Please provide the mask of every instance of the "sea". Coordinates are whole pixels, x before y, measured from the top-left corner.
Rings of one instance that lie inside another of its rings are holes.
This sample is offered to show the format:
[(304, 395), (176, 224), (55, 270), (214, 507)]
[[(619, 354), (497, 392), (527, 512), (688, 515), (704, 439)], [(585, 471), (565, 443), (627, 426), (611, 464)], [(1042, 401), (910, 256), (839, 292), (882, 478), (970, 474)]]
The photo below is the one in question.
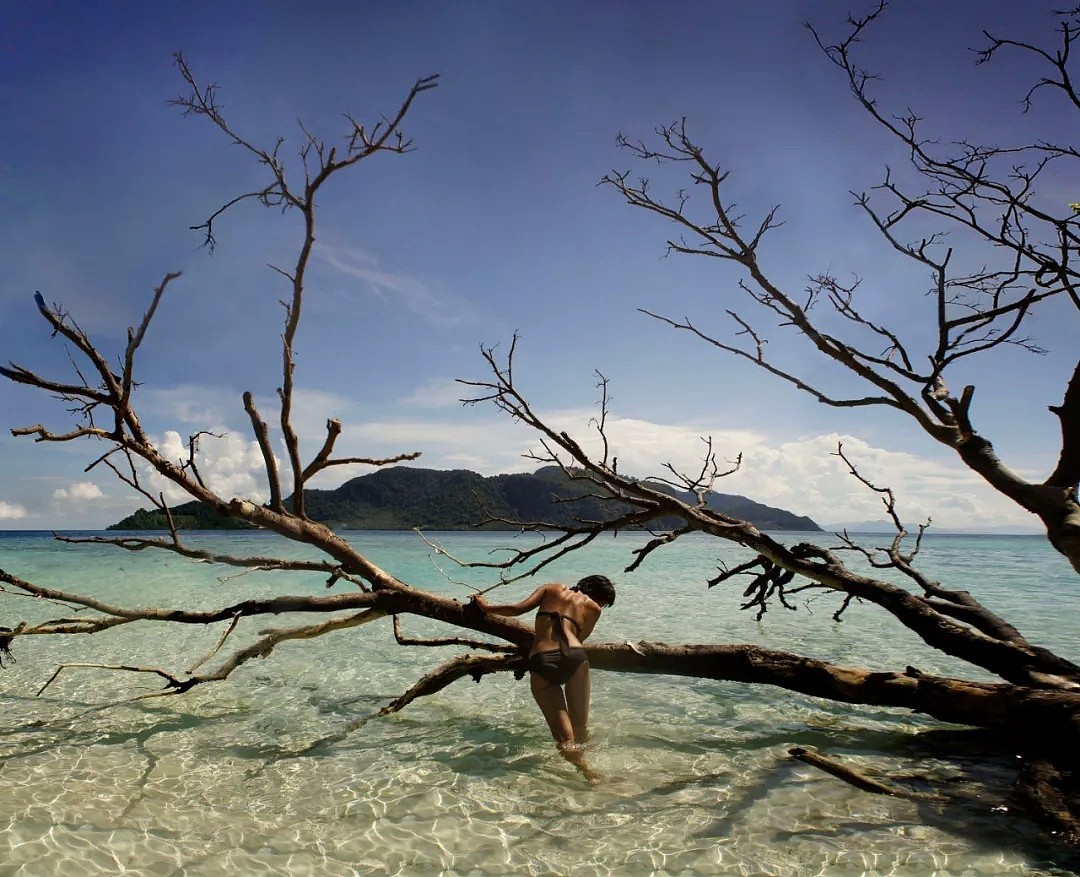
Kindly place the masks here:
[[(176, 696), (129, 702), (162, 686), (155, 674), (70, 665), (38, 696), (61, 663), (157, 667), (179, 674), (215, 647), (225, 627), (137, 623), (92, 636), (22, 637), (0, 671), (0, 876), (103, 875), (456, 875), (772, 875), (776, 877), (1055, 875), (1080, 873), (1077, 860), (1043, 838), (1010, 799), (1011, 759), (981, 747), (978, 735), (903, 710), (851, 707), (767, 686), (593, 671), (591, 764), (606, 780), (591, 786), (558, 756), (526, 684), (507, 674), (461, 680), (385, 719), (374, 715), (461, 647), (400, 647), (387, 620), (305, 641), (287, 642), (221, 681)], [(748, 558), (743, 549), (698, 534), (655, 551), (638, 571), (624, 572), (646, 534), (606, 536), (525, 581), (501, 586), (491, 599), (515, 601), (539, 584), (602, 571), (617, 583), (618, 599), (599, 622), (593, 641), (758, 644), (849, 665), (988, 678), (931, 649), (874, 605), (853, 603), (836, 623), (836, 597), (807, 592), (757, 618), (741, 608), (743, 583), (706, 584), (719, 568)], [(324, 574), (238, 571), (166, 553), (60, 543), (47, 532), (0, 532), (0, 568), (36, 583), (129, 606), (206, 607), (226, 605), (246, 596), (326, 592)], [(1080, 579), (1041, 537), (927, 535), (916, 561), (925, 572), (952, 588), (970, 590), (1034, 642), (1080, 660)], [(487, 562), (533, 544), (534, 534), (345, 532), (347, 539), (376, 563), (413, 585), (462, 598), (497, 581), (494, 572), (457, 567), (449, 558)], [(312, 551), (264, 532), (187, 534), (190, 545), (236, 555), (307, 557)], [(864, 792), (788, 755), (793, 746), (808, 747), (876, 779), (925, 793), (918, 801)], [(0, 592), (0, 625), (73, 615), (70, 608)], [(295, 617), (242, 621), (223, 650), (250, 643), (262, 628), (296, 622)], [(402, 630), (410, 638), (453, 635), (433, 622), (405, 616)], [(784, 533), (779, 539), (837, 545), (833, 535)], [(865, 546), (882, 545), (888, 536), (864, 536)]]

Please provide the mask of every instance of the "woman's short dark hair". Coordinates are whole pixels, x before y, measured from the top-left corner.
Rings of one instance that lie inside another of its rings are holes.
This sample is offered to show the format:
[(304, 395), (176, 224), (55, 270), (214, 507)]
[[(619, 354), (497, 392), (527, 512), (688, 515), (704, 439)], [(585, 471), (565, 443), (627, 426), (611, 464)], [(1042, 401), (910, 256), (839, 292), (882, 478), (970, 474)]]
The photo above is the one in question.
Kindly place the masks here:
[(614, 605), (616, 593), (614, 585), (608, 577), (598, 574), (583, 577), (573, 589), (586, 595), (602, 606), (610, 606)]

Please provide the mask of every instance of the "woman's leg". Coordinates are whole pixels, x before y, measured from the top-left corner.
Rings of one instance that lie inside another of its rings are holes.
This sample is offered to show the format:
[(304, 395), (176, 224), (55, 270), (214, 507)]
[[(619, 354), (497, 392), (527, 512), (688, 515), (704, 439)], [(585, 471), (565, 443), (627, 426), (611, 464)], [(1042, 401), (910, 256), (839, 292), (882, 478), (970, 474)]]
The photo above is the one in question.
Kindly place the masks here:
[(567, 703), (560, 686), (549, 683), (534, 672), (530, 672), (530, 678), (532, 694), (542, 712), (554, 739), (560, 747), (575, 742), (574, 730), (567, 708)]
[(532, 693), (543, 714), (561, 755), (578, 769), (587, 780), (596, 781), (601, 777), (588, 767), (580, 744), (575, 741), (574, 726), (567, 708), (567, 702), (561, 687), (548, 682), (531, 671), (530, 680)]
[(567, 682), (565, 688), (565, 697), (574, 738), (577, 743), (585, 743), (588, 739), (589, 733), (588, 728), (591, 693), (591, 681), (589, 665), (586, 660), (577, 669), (573, 675)]

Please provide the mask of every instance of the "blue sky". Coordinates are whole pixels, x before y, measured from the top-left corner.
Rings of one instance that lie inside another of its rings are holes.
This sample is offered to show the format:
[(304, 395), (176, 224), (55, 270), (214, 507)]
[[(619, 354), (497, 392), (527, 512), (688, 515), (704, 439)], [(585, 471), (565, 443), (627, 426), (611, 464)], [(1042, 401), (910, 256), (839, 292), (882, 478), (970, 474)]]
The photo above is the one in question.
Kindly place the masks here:
[[(519, 331), (517, 375), (536, 407), (570, 431), (585, 434), (597, 396), (594, 369), (611, 378), (613, 434), (623, 470), (649, 476), (668, 460), (690, 467), (709, 434), (724, 458), (744, 453), (743, 469), (718, 486), (828, 522), (878, 519), (879, 500), (842, 475), (831, 453), (839, 437), (871, 478), (894, 488), (910, 521), (929, 514), (945, 529), (1030, 523), (897, 414), (832, 410), (639, 314), (638, 307), (686, 317), (722, 335), (738, 274), (710, 260), (663, 256), (669, 230), (659, 218), (628, 208), (599, 178), (634, 165), (614, 144), (617, 133), (647, 137), (656, 125), (685, 116), (697, 140), (732, 172), (732, 196), (751, 214), (779, 202), (785, 224), (762, 249), (770, 275), (794, 290), (822, 270), (865, 276), (865, 308), (916, 338), (927, 333), (926, 276), (896, 258), (853, 206), (850, 193), (878, 183), (884, 164), (902, 165), (903, 153), (858, 108), (801, 23), (807, 20), (837, 35), (854, 0), (771, 0), (760, 3), (466, 2), (444, 3), (0, 3), (0, 355), (56, 378), (70, 376), (70, 364), (33, 307), (33, 290), (66, 307), (104, 350), (117, 351), (166, 271), (185, 272), (169, 290), (142, 353), (137, 407), (148, 430), (170, 449), (201, 428), (228, 434), (207, 446), (206, 469), (223, 494), (266, 497), (239, 397), (251, 389), (266, 414), (279, 381), (282, 281), (265, 263), (290, 263), (300, 231), (299, 217), (243, 205), (220, 221), (213, 256), (189, 229), (231, 197), (260, 185), (258, 168), (203, 120), (184, 118), (166, 102), (183, 90), (171, 54), (180, 49), (199, 78), (219, 83), (226, 117), (248, 139), (269, 146), (279, 134), (297, 143), (297, 119), (329, 140), (345, 132), (344, 112), (365, 120), (393, 110), (417, 77), (439, 72), (440, 87), (419, 97), (405, 127), (418, 149), (407, 156), (378, 156), (341, 178), (321, 199), (320, 232), (297, 355), (298, 422), (308, 457), (317, 450), (328, 415), (346, 424), (340, 451), (375, 456), (420, 449), (419, 465), (493, 473), (534, 468), (521, 454), (536, 443), (530, 434), (487, 407), (461, 408), (455, 379), (485, 376), (478, 346), (508, 342)], [(896, 1), (869, 40), (867, 60), (887, 75), (879, 93), (898, 112), (911, 105), (940, 136), (1005, 144), (1076, 131), (1064, 108), (1048, 96), (1026, 117), (1019, 110), (1031, 70), (1009, 60), (975, 69), (971, 52), (984, 29), (1050, 42), (1053, 19), (1037, 2)], [(9, 436), (10, 426), (65, 424), (63, 404), (0, 383), (0, 528), (104, 527), (146, 501), (86, 465), (101, 452), (93, 443), (44, 446)], [(977, 379), (975, 422), (1013, 468), (1041, 480), (1057, 458), (1058, 425), (1045, 406), (1059, 402), (1075, 361), (1076, 314), (1045, 307), (1032, 325), (1048, 356), (1008, 351), (953, 380)], [(787, 361), (827, 387), (845, 387), (844, 377), (779, 330), (769, 333)], [(1061, 179), (1050, 201), (1077, 200), (1080, 180)], [(316, 486), (333, 486), (357, 471), (331, 470)], [(659, 187), (679, 188), (681, 180), (650, 169)]]

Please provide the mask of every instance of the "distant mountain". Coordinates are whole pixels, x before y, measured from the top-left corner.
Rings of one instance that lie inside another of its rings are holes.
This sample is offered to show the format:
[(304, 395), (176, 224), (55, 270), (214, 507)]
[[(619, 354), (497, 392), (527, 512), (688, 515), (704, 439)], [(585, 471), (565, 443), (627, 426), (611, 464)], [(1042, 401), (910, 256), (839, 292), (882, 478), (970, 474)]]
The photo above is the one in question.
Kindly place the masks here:
[[(926, 531), (932, 535), (1022, 535), (1045, 536), (1045, 531), (1036, 526), (1028, 526), (1020, 524), (977, 527), (946, 527), (935, 524)], [(830, 523), (821, 525), (825, 531), (837, 533), (846, 530), (850, 533), (873, 535), (896, 533), (895, 527), (890, 521), (860, 521), (862, 522)], [(905, 525), (910, 533), (916, 533), (918, 529), (917, 525)]]
[[(850, 533), (879, 534), (884, 533), (895, 533), (895, 526), (888, 520), (868, 520), (857, 522), (827, 523), (822, 525), (826, 531), (837, 533), (846, 530)], [(917, 531), (917, 527), (912, 529), (912, 533)]]
[[(572, 525), (575, 519), (611, 520), (626, 510), (625, 505), (604, 501), (597, 495), (595, 486), (571, 480), (556, 466), (544, 467), (531, 474), (505, 474), (487, 477), (465, 470), (434, 470), (400, 466), (387, 468), (353, 479), (332, 490), (310, 490), (305, 493), (306, 512), (313, 519), (338, 529), (396, 530), (417, 527), (435, 530), (463, 530), (477, 528), (485, 518), (543, 522), (558, 526)], [(821, 530), (812, 519), (761, 504), (741, 496), (711, 493), (708, 506), (728, 515), (746, 520), (763, 530)], [(194, 503), (187, 503), (171, 510), (179, 528), (215, 529), (237, 525)], [(141, 510), (108, 528), (112, 530), (162, 529), (167, 526), (163, 512)], [(678, 524), (673, 517), (652, 522), (649, 526), (665, 530)], [(483, 525), (491, 529), (516, 529), (512, 524), (490, 523)]]

